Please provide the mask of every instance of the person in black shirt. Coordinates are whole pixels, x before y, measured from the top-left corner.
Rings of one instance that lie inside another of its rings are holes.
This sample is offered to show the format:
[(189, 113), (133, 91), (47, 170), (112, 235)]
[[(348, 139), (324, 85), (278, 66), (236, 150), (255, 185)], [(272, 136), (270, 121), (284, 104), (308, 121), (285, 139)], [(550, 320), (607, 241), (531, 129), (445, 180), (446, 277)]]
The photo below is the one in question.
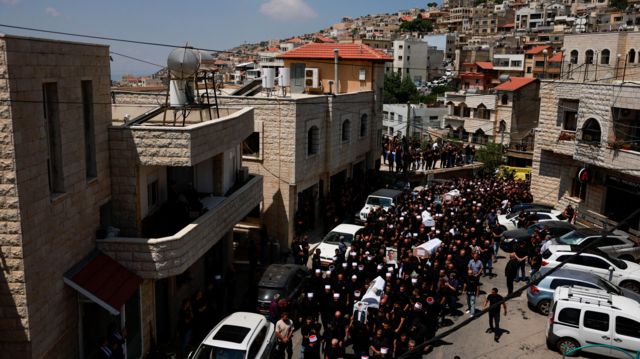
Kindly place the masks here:
[[(499, 326), (500, 320), (500, 306), (493, 306), (497, 303), (501, 302), (504, 298), (498, 294), (498, 288), (492, 288), (491, 293), (486, 297), (484, 305), (485, 309), (488, 305), (490, 308), (488, 313), (489, 315), (489, 325), (490, 327), (487, 331), (488, 333), (493, 332), (497, 338), (501, 331)], [(502, 302), (502, 306), (504, 309), (504, 314), (506, 317), (507, 311), (506, 302)]]
[(505, 275), (507, 283), (508, 293), (510, 295), (513, 291), (513, 284), (518, 272), (519, 264), (515, 254), (511, 252), (509, 261), (505, 267)]
[(468, 312), (472, 318), (475, 314), (475, 306), (476, 300), (479, 294), (479, 282), (478, 278), (472, 275), (473, 273), (470, 269), (463, 288), (463, 293), (466, 294), (468, 307), (467, 314)]
[(518, 267), (520, 274), (519, 280), (516, 275), (515, 282), (522, 281), (526, 281), (525, 267), (528, 259), (529, 252), (524, 241), (521, 241), (515, 251), (515, 255), (518, 262)]

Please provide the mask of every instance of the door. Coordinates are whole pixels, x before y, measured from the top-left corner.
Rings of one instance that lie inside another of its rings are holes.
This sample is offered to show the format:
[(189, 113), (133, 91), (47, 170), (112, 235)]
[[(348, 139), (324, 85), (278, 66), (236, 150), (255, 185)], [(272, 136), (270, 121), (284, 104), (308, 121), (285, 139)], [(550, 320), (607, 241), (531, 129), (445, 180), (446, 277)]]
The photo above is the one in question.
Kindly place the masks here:
[[(580, 328), (584, 345), (595, 344), (601, 344), (612, 345), (612, 340), (611, 336), (612, 330), (610, 310), (601, 309), (596, 310), (585, 310), (583, 316)], [(607, 356), (611, 354), (611, 349), (607, 347), (591, 347), (583, 350), (583, 351)]]
[(291, 64), (291, 93), (301, 93), (304, 91), (305, 69), (305, 64)]
[[(614, 334), (612, 339), (613, 345), (625, 350), (629, 351), (632, 355), (636, 355), (640, 347), (640, 322), (621, 316), (616, 316), (615, 321)], [(614, 351), (612, 354), (616, 354)]]

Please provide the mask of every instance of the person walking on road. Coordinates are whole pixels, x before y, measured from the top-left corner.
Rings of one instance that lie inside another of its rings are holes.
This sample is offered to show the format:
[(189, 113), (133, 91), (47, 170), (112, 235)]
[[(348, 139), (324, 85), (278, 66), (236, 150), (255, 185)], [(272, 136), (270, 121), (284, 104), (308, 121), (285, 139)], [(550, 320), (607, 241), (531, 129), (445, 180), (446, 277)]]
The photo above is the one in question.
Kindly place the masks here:
[(476, 300), (479, 294), (479, 281), (477, 277), (473, 276), (473, 270), (468, 270), (468, 275), (466, 280), (464, 284), (462, 292), (466, 293), (467, 299), (468, 311), (466, 312), (470, 314), (470, 318), (475, 316), (475, 308)]
[(276, 358), (280, 359), (284, 359), (284, 354), (286, 351), (288, 359), (292, 359), (293, 355), (293, 351), (291, 339), (293, 335), (293, 321), (289, 319), (287, 312), (283, 312), (280, 320), (276, 324), (275, 328), (275, 332), (277, 340), (276, 351)]
[[(495, 336), (496, 340), (500, 336), (501, 330), (499, 326), (500, 322), (500, 306), (493, 306), (500, 302), (505, 298), (498, 294), (498, 289), (493, 287), (490, 294), (486, 297), (484, 305), (485, 309), (488, 305), (490, 308), (488, 313), (489, 315), (489, 329), (487, 329), (487, 333), (493, 332)], [(506, 302), (502, 302), (502, 306), (504, 309), (504, 314), (506, 317), (507, 311)]]
[(508, 295), (513, 293), (513, 284), (518, 272), (519, 264), (515, 254), (511, 252), (510, 257), (508, 262), (505, 267), (505, 271), (506, 283), (508, 291)]

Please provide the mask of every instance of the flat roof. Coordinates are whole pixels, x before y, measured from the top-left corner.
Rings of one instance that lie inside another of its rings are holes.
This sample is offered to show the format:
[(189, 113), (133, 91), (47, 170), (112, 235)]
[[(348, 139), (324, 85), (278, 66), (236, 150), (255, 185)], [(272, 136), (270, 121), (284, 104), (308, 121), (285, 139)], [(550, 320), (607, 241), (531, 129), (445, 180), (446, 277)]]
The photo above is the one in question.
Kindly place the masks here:
[(109, 48), (111, 45), (82, 42), (65, 40), (45, 38), (42, 38), (26, 36), (17, 35), (4, 33), (0, 33), (0, 38), (13, 39), (34, 41), (56, 43), (61, 43), (75, 45), (91, 46), (100, 47), (104, 47)]

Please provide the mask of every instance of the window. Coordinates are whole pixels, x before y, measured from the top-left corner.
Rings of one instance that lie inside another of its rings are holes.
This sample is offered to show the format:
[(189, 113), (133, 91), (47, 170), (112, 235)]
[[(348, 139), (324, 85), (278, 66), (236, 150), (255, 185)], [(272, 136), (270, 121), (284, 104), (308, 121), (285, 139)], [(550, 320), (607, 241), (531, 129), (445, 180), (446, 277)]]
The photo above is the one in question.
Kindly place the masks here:
[[(557, 287), (566, 286), (571, 286), (576, 285), (590, 288), (599, 289), (598, 287), (590, 283), (585, 282), (581, 282), (569, 279), (553, 279), (549, 287), (550, 289), (554, 289), (554, 291)], [(576, 323), (577, 325), (577, 320)]]
[(409, 61), (410, 61), (410, 56), (407, 56), (406, 60)]
[(590, 118), (584, 123), (582, 130), (582, 142), (588, 142), (594, 144), (599, 144), (601, 141), (601, 131), (600, 126), (597, 120)]
[(346, 142), (350, 140), (351, 134), (351, 129), (350, 120), (346, 119), (348, 120), (343, 121), (342, 125), (342, 129), (341, 136), (343, 142)]
[(579, 320), (581, 311), (579, 310), (581, 309), (569, 308), (563, 308), (558, 315), (558, 321), (561, 322), (572, 325), (577, 326), (579, 325)]
[(307, 149), (307, 155), (314, 155), (318, 153), (319, 149), (319, 130), (317, 126), (313, 126), (308, 130)]
[(603, 260), (599, 258), (588, 256), (582, 256), (580, 257), (581, 261), (581, 264), (592, 268), (607, 269), (611, 266), (608, 263)]
[(43, 83), (43, 98), (45, 122), (45, 130), (47, 134), (48, 146), (48, 156), (47, 160), (49, 187), (51, 193), (64, 193), (64, 179), (63, 170), (62, 151), (61, 132), (59, 116), (58, 99), (58, 92), (57, 83)]
[(396, 116), (398, 117), (398, 122), (403, 122), (403, 116), (401, 115)]
[(522, 66), (522, 61), (518, 60), (514, 60), (512, 61), (511, 62), (511, 67), (518, 67)]
[(585, 53), (585, 63), (588, 64), (593, 64), (594, 56), (594, 51), (592, 50), (587, 50)]
[(586, 311), (584, 315), (584, 327), (595, 330), (605, 332), (609, 331), (609, 315), (606, 313), (591, 311)]
[(242, 155), (249, 157), (260, 157), (260, 136), (259, 132), (254, 132), (244, 140), (242, 144)]
[(402, 55), (398, 56), (398, 60), (402, 60), (404, 58), (401, 56)]
[(159, 187), (158, 180), (154, 180), (154, 181), (148, 184), (147, 187), (148, 206), (149, 210), (153, 209), (158, 204), (159, 192)]
[(627, 61), (629, 63), (633, 63), (635, 62), (636, 52), (634, 49), (630, 49), (632, 50), (629, 50)]
[(248, 357), (251, 358), (257, 358), (257, 355), (261, 347), (264, 342), (266, 335), (266, 331), (267, 331), (266, 327), (263, 327), (256, 336), (253, 341), (249, 349), (249, 353)]
[(97, 177), (96, 153), (94, 124), (93, 101), (93, 96), (92, 81), (89, 80), (81, 82), (82, 101), (83, 107), (84, 132), (86, 177), (90, 179)]
[(545, 65), (545, 61), (535, 61), (535, 67), (544, 67)]
[(361, 117), (360, 122), (360, 137), (362, 137), (366, 136), (368, 129), (368, 116), (367, 114), (363, 114)]
[(604, 49), (601, 54), (600, 57), (600, 63), (604, 65), (608, 65), (610, 61), (610, 50), (606, 49)]
[(578, 169), (573, 177), (573, 181), (572, 185), (571, 196), (575, 198), (581, 198), (579, 199), (584, 200), (586, 199), (586, 195), (587, 189), (588, 184), (580, 182), (577, 176)]
[(527, 67), (527, 73), (532, 73), (532, 68), (531, 67)]
[(578, 58), (579, 54), (578, 50), (572, 50), (570, 53), (570, 64), (577, 64), (578, 62)]
[(616, 334), (622, 335), (635, 338), (640, 338), (640, 323), (630, 319), (623, 317), (616, 317), (615, 326)]
[(572, 100), (560, 99), (558, 112), (559, 116), (559, 125), (561, 125), (563, 130), (570, 131), (576, 131), (577, 127), (577, 117), (579, 105), (579, 100)]
[(508, 94), (504, 93), (503, 95), (502, 93), (501, 100), (501, 104), (503, 105), (507, 105), (509, 100), (509, 98)]

